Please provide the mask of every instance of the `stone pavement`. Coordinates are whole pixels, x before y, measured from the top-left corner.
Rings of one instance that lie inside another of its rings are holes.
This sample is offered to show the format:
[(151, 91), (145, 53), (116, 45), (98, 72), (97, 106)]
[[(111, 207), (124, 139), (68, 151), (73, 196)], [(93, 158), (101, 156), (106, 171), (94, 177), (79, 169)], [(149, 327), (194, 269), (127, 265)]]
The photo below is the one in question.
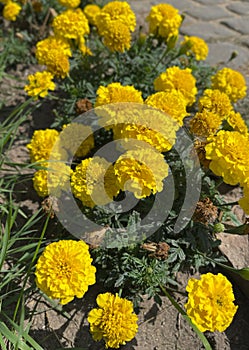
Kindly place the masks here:
[[(183, 35), (192, 35), (201, 37), (206, 41), (209, 47), (209, 54), (206, 61), (212, 65), (218, 64), (240, 70), (245, 76), (249, 84), (249, 0), (165, 0), (132, 0), (128, 1), (138, 18), (138, 24), (143, 24), (145, 18), (148, 14), (151, 6), (161, 3), (167, 3), (172, 5), (179, 10), (179, 13), (185, 16), (180, 32)], [(229, 62), (227, 62), (234, 51), (238, 54), (236, 58)]]

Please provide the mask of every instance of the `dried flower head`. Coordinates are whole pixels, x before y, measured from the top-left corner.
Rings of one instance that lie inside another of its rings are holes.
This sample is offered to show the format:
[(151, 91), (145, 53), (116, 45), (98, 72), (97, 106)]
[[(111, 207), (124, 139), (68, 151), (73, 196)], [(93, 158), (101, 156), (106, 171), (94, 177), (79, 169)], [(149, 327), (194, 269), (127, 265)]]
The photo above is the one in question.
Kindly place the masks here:
[(91, 102), (91, 101), (86, 98), (84, 98), (79, 100), (78, 100), (75, 105), (75, 109), (77, 114), (78, 115), (82, 114), (92, 109), (93, 107), (92, 103)]
[(132, 302), (124, 298), (120, 298), (118, 294), (114, 295), (110, 293), (98, 294), (96, 301), (99, 307), (91, 310), (88, 315), (88, 321), (90, 324), (90, 331), (92, 334), (94, 340), (98, 341), (104, 339), (107, 348), (118, 348), (134, 338), (135, 334), (137, 333), (138, 327), (137, 323), (138, 319), (137, 315), (134, 313), (133, 306)]
[(207, 225), (214, 222), (217, 219), (218, 215), (218, 209), (213, 203), (210, 199), (210, 198), (207, 197), (202, 200), (198, 201), (195, 211), (193, 215), (193, 221), (200, 222), (206, 225)]

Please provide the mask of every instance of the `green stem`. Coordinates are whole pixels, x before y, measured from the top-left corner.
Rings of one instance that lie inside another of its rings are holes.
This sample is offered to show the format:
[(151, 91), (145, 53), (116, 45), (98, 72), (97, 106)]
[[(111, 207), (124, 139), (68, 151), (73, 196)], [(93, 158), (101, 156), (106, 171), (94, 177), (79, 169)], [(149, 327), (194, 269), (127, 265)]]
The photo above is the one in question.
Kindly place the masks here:
[(161, 284), (160, 287), (163, 292), (168, 298), (172, 304), (183, 317), (186, 320), (196, 333), (202, 342), (206, 350), (212, 350), (212, 349), (207, 339), (203, 333), (198, 329), (196, 325), (195, 326), (189, 317), (186, 313), (174, 299)]

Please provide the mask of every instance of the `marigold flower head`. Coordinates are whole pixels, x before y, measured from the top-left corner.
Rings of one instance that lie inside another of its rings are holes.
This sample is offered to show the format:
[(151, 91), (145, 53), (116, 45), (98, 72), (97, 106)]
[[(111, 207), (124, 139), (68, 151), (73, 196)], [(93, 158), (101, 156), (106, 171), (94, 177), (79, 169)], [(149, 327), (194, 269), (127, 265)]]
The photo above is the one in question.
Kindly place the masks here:
[(162, 154), (158, 152), (148, 145), (148, 147), (145, 146), (139, 149), (129, 150), (120, 156), (114, 165), (114, 170), (120, 184), (120, 188), (124, 191), (129, 191), (133, 193), (136, 198), (143, 198), (162, 191), (163, 187), (163, 179), (168, 176), (168, 166)]
[(178, 123), (161, 111), (153, 108), (149, 106), (133, 104), (130, 107), (128, 103), (127, 106), (122, 106), (123, 108), (115, 114), (109, 113), (111, 114), (106, 113), (106, 119), (103, 112), (102, 117), (100, 120), (100, 125), (112, 125), (113, 135), (114, 139), (119, 141), (119, 143), (124, 149), (128, 149), (132, 147), (143, 147), (143, 142), (145, 142), (153, 147), (160, 152), (165, 152), (171, 149), (175, 142), (176, 136), (176, 132), (179, 128)]
[(182, 47), (186, 52), (186, 53), (188, 56), (193, 55), (197, 61), (204, 60), (207, 58), (209, 49), (207, 44), (206, 43), (202, 38), (195, 36), (185, 36), (184, 39), (185, 40), (181, 43)]
[(84, 35), (89, 34), (90, 30), (89, 26), (88, 21), (83, 11), (79, 8), (75, 9), (69, 9), (63, 12), (54, 18), (52, 24), (53, 29), (55, 33), (55, 35), (62, 37), (66, 39), (77, 39), (84, 36)]
[(53, 159), (63, 159), (64, 155), (65, 155), (65, 151), (63, 151), (56, 142), (57, 141), (59, 136), (59, 132), (57, 130), (51, 129), (46, 129), (44, 130), (35, 130), (32, 137), (31, 141), (27, 146), (30, 152), (30, 156), (31, 162), (35, 162), (46, 161), (50, 158), (51, 152), (53, 149)]
[(184, 97), (185, 97), (187, 105), (191, 105), (196, 101), (195, 97), (197, 93), (196, 82), (196, 78), (191, 74), (192, 70), (188, 68), (184, 69), (181, 69), (177, 66), (173, 66), (168, 68), (165, 72), (161, 73), (160, 76), (155, 79), (154, 83), (154, 87), (156, 91), (170, 91), (174, 89), (181, 92)]
[(243, 134), (247, 134), (248, 132), (248, 128), (244, 120), (239, 112), (231, 111), (231, 112), (227, 118), (225, 119), (228, 124), (232, 127), (234, 131), (237, 131)]
[(155, 35), (158, 35), (164, 38), (168, 41), (173, 36), (178, 36), (179, 29), (182, 22), (182, 18), (177, 9), (172, 6), (173, 5), (167, 4), (157, 4), (159, 5), (152, 6), (149, 14), (146, 19), (149, 24), (149, 32)]
[(220, 70), (211, 78), (212, 82), (211, 88), (214, 89), (218, 89), (223, 92), (226, 93), (232, 102), (236, 102), (236, 101), (245, 97), (246, 95), (247, 88), (246, 83), (246, 81), (243, 75), (239, 72), (230, 68), (224, 67), (226, 68), (224, 68)]
[(135, 30), (136, 24), (136, 17), (130, 6), (127, 2), (116, 1), (112, 1), (108, 3), (107, 3), (96, 16), (95, 21), (100, 35), (102, 36), (108, 34), (109, 26), (112, 21), (115, 21), (117, 24), (121, 22), (122, 23), (127, 27), (129, 31), (133, 32)]
[(236, 131), (228, 131), (220, 130), (216, 136), (212, 136), (207, 139), (207, 145), (205, 146), (206, 154), (207, 159), (211, 160), (209, 167), (213, 172), (215, 174), (223, 177), (224, 182), (231, 185), (242, 184), (249, 182), (249, 168), (248, 159), (249, 139), (247, 135), (244, 135)]
[(173, 118), (181, 127), (183, 124), (183, 119), (190, 114), (186, 112), (186, 100), (182, 94), (182, 93), (176, 90), (170, 90), (172, 91), (162, 92), (158, 92), (148, 97), (145, 102), (148, 105), (163, 111), (169, 116)]
[(190, 132), (198, 136), (205, 137), (203, 138), (213, 135), (218, 131), (222, 124), (222, 120), (220, 116), (217, 114), (204, 109), (202, 112), (197, 112), (190, 122)]
[(72, 123), (64, 126), (63, 125), (63, 129), (60, 134), (60, 143), (63, 148), (70, 154), (77, 157), (84, 157), (93, 149), (94, 145), (94, 141), (93, 132), (90, 126), (88, 126), (78, 123)]
[(44, 169), (36, 171), (33, 178), (33, 186), (37, 193), (41, 197), (45, 197), (49, 195), (57, 196), (57, 197), (61, 195), (61, 190), (68, 190), (70, 182), (70, 176), (72, 172), (71, 168), (62, 162), (58, 161), (46, 163), (47, 170)]
[(204, 109), (211, 112), (218, 114), (220, 117), (225, 118), (228, 116), (233, 109), (231, 102), (228, 96), (224, 93), (219, 90), (206, 89), (203, 94), (204, 95), (200, 97), (199, 102), (199, 110), (201, 113)]
[(51, 73), (47, 71), (42, 71), (44, 72), (36, 72), (35, 74), (31, 75), (28, 76), (29, 84), (24, 87), (24, 89), (27, 93), (29, 96), (33, 96), (36, 100), (39, 97), (43, 97), (47, 96), (48, 92), (48, 90), (55, 90), (56, 86), (54, 82), (52, 81), (53, 77), (52, 73)]
[(106, 47), (108, 47), (111, 52), (124, 52), (124, 51), (129, 49), (131, 45), (131, 36), (130, 31), (127, 25), (123, 24), (121, 21), (117, 20), (115, 21), (111, 21), (108, 25), (108, 31), (105, 32), (104, 36), (104, 40), (103, 42)]
[(81, 1), (82, 0), (58, 0), (59, 3), (63, 6), (69, 8), (75, 8), (79, 6)]
[(10, 1), (7, 1), (3, 9), (3, 17), (7, 20), (12, 21), (16, 21), (16, 18), (20, 12), (22, 8), (20, 5), (14, 2)]
[(62, 305), (66, 304), (73, 300), (75, 296), (78, 298), (82, 298), (88, 289), (89, 285), (93, 285), (96, 281), (95, 278), (96, 268), (90, 264), (93, 262), (89, 252), (89, 246), (83, 241), (61, 240), (61, 241), (50, 243), (44, 250), (42, 254), (37, 261), (35, 274), (36, 278), (36, 283), (38, 287), (42, 291), (50, 298), (55, 299), (59, 299)]
[(39, 64), (47, 66), (47, 70), (57, 77), (65, 78), (69, 71), (70, 67), (69, 61), (68, 59), (71, 55), (70, 45), (65, 39), (56, 37), (55, 36), (51, 36), (37, 43), (36, 48), (36, 57)]
[(89, 4), (85, 6), (83, 10), (86, 17), (87, 17), (89, 24), (94, 25), (96, 25), (96, 17), (97, 15), (101, 10), (99, 6), (95, 4)]
[(88, 315), (88, 321), (90, 324), (90, 331), (92, 334), (94, 340), (98, 341), (104, 339), (107, 348), (118, 348), (123, 345), (127, 342), (132, 340), (137, 332), (138, 328), (137, 322), (138, 318), (134, 311), (132, 302), (124, 298), (119, 297), (118, 294), (114, 295), (110, 293), (98, 294), (96, 301), (99, 307), (91, 310)]
[(115, 176), (112, 164), (107, 161), (103, 158), (99, 157), (84, 159), (80, 164), (77, 165), (71, 177), (71, 185), (72, 191), (75, 197), (81, 200), (83, 204), (87, 206), (92, 208), (97, 205), (104, 205), (111, 202), (118, 193), (120, 189), (117, 182), (116, 176)]
[(235, 300), (233, 292), (232, 285), (225, 276), (220, 273), (216, 275), (210, 273), (202, 274), (200, 280), (192, 278), (189, 280), (186, 289), (188, 293), (188, 301), (185, 305), (187, 314), (191, 319), (194, 324), (198, 327), (201, 332), (209, 331), (213, 332), (216, 331), (223, 332), (230, 325), (239, 306), (234, 305), (234, 300)]
[(119, 102), (126, 102), (143, 103), (142, 93), (134, 88), (133, 86), (123, 86), (118, 82), (114, 82), (116, 83), (112, 83), (105, 87), (106, 86), (100, 86), (96, 92), (97, 96), (95, 104), (95, 107), (102, 106), (102, 105), (111, 104)]

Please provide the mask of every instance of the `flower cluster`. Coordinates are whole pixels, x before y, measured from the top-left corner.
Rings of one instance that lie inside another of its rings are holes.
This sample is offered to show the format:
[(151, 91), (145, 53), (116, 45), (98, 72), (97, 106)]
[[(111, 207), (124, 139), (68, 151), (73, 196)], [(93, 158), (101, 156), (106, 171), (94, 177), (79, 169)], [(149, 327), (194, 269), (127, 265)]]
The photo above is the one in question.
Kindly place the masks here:
[(131, 32), (135, 31), (136, 22), (136, 18), (134, 13), (127, 2), (116, 1), (112, 1), (104, 6), (96, 15), (94, 21), (97, 27), (99, 33), (104, 39), (104, 44), (108, 47), (110, 51), (114, 51), (123, 52), (129, 49), (131, 45)]
[(188, 301), (185, 306), (187, 314), (191, 319), (194, 324), (198, 327), (201, 332), (209, 331), (213, 332), (216, 331), (223, 332), (230, 325), (239, 306), (234, 305), (234, 296), (231, 283), (227, 279), (226, 277), (219, 273), (216, 275), (208, 273), (201, 276), (200, 280), (192, 278), (189, 280), (186, 289), (188, 293)]
[(162, 37), (168, 42), (173, 37), (178, 37), (179, 32), (179, 28), (182, 22), (182, 18), (177, 9), (172, 6), (173, 5), (167, 4), (157, 4), (159, 5), (152, 6), (149, 14), (146, 20), (148, 21), (149, 25), (149, 31), (156, 36)]
[(51, 243), (44, 250), (42, 254), (37, 261), (35, 274), (36, 278), (36, 283), (39, 289), (43, 292), (50, 298), (55, 299), (59, 299), (62, 305), (66, 304), (73, 300), (75, 296), (78, 298), (82, 298), (87, 291), (89, 286), (94, 284), (96, 282), (95, 277), (96, 269), (92, 264), (92, 259), (90, 255), (88, 246), (84, 241), (63, 240)]
[(88, 317), (88, 321), (90, 324), (90, 331), (92, 334), (94, 340), (99, 341), (102, 339), (105, 341), (106, 347), (115, 348), (119, 348), (120, 346), (133, 339), (137, 332), (138, 328), (137, 322), (138, 318), (133, 309), (133, 305), (131, 301), (110, 293), (98, 294), (96, 301), (98, 305), (98, 308), (93, 309), (89, 312)]

